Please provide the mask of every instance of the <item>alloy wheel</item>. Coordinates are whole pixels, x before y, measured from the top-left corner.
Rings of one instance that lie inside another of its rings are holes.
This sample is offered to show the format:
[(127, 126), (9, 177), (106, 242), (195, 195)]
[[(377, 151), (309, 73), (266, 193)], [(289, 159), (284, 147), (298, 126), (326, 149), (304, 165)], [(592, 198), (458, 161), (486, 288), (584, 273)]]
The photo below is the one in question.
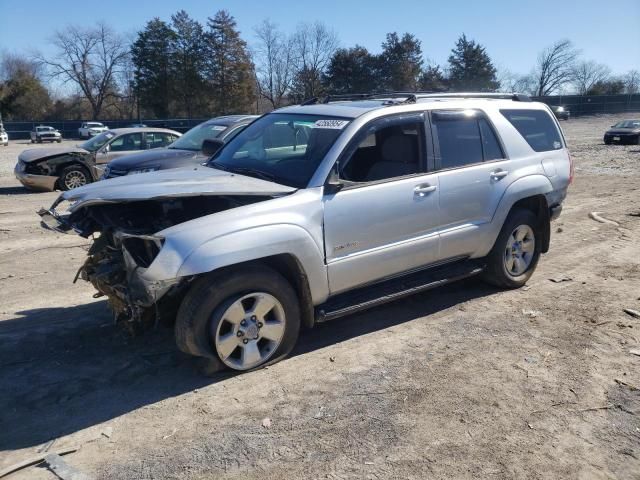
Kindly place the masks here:
[(243, 296), (232, 302), (223, 313), (214, 333), (214, 341), (216, 350), (222, 362), (226, 365), (237, 370), (249, 370), (267, 362), (281, 344), (285, 332), (286, 320), (284, 309), (280, 301), (270, 294), (263, 292), (255, 292)]
[(506, 271), (511, 275), (515, 277), (519, 276), (525, 273), (531, 264), (535, 253), (535, 235), (533, 229), (528, 225), (521, 225), (516, 227), (508, 238), (504, 254), (504, 263)]
[(69, 172), (65, 175), (64, 184), (67, 190), (69, 190), (83, 186), (87, 184), (87, 179), (85, 174), (81, 171), (77, 170), (74, 170)]

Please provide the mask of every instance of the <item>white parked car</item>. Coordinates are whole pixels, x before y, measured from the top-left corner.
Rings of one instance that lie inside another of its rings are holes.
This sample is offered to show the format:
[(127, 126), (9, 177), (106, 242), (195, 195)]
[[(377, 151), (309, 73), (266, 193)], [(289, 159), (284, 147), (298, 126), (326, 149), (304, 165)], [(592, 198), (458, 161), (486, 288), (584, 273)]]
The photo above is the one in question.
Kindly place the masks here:
[(79, 138), (89, 138), (104, 132), (108, 131), (108, 128), (103, 124), (99, 122), (84, 122), (78, 130)]
[(8, 146), (8, 136), (7, 132), (3, 129), (0, 129), (0, 144), (5, 145), (3, 146)]

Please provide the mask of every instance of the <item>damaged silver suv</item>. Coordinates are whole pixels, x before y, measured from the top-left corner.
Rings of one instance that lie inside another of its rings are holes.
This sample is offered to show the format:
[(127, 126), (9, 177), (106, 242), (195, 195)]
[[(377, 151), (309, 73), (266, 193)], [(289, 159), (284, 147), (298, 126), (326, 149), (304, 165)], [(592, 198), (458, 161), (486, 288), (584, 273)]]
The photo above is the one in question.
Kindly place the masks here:
[(557, 121), (547, 106), (516, 94), (395, 94), (354, 99), (318, 99), (263, 115), (224, 146), (204, 165), (195, 169), (163, 171), (113, 179), (63, 193), (50, 209), (40, 211), (44, 225), (62, 232), (72, 231), (95, 240), (78, 275), (107, 297), (118, 321), (137, 329), (165, 319), (174, 320), (178, 347), (189, 354), (209, 358), (235, 370), (248, 370), (277, 361), (292, 351), (302, 325), (307, 327), (479, 273), (486, 281), (504, 288), (518, 288), (527, 282), (550, 243), (550, 221), (559, 215), (572, 175), (571, 159)]

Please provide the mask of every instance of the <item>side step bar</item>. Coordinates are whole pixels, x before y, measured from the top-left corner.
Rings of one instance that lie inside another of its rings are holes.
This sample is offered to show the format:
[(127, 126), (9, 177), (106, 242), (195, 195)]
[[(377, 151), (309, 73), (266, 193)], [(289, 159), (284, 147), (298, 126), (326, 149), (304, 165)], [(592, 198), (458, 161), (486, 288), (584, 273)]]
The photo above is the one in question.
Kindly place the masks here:
[(481, 260), (465, 260), (423, 270), (380, 282), (332, 297), (326, 302), (316, 308), (316, 322), (321, 323), (374, 307), (469, 277), (479, 274), (484, 270), (484, 265)]

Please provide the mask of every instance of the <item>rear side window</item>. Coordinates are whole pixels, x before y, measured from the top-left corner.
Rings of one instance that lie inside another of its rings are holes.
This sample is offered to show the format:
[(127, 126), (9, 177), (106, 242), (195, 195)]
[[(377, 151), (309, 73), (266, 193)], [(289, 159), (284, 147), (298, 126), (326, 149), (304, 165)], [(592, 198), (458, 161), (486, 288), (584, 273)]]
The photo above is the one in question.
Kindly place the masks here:
[(562, 149), (563, 145), (559, 131), (553, 120), (547, 112), (540, 110), (506, 110), (499, 110), (503, 116), (509, 121), (524, 138), (534, 151), (539, 152), (549, 151)]
[(460, 167), (497, 159), (503, 159), (504, 155), (494, 131), (480, 111), (466, 110), (464, 111), (442, 111), (434, 112), (432, 116), (435, 134), (437, 138), (439, 149), (439, 168), (446, 169)]

